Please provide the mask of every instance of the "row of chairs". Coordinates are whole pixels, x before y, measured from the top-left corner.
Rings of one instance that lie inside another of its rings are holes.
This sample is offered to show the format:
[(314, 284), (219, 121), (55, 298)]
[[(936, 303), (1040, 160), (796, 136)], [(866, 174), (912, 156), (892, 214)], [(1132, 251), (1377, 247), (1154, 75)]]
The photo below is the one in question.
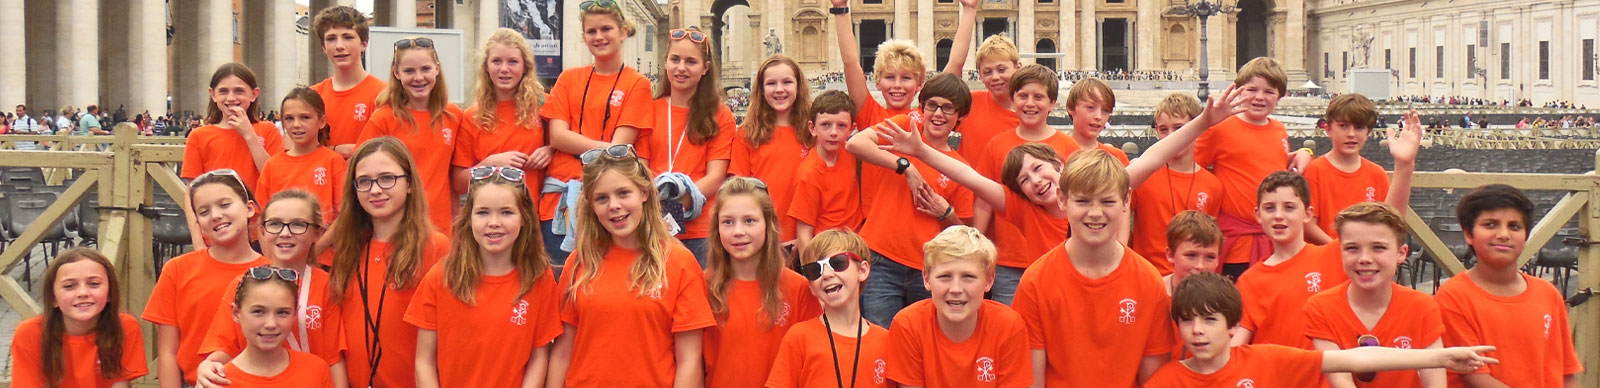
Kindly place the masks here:
[[(27, 227), (36, 222), (50, 205), (55, 202), (77, 178), (70, 178), (62, 185), (47, 185), (41, 169), (26, 167), (0, 167), (0, 250), (11, 245)], [(41, 242), (43, 250), (42, 266), (66, 248), (78, 245), (97, 245), (100, 209), (97, 190), (90, 190), (60, 222), (47, 231)], [(159, 257), (170, 257), (179, 253), (190, 243), (190, 235), (182, 211), (177, 202), (161, 190), (155, 190), (153, 205), (147, 208), (154, 217), (153, 232), (156, 244), (154, 253)], [(24, 266), (23, 281), (32, 287), (34, 252), (30, 250), (23, 256)]]

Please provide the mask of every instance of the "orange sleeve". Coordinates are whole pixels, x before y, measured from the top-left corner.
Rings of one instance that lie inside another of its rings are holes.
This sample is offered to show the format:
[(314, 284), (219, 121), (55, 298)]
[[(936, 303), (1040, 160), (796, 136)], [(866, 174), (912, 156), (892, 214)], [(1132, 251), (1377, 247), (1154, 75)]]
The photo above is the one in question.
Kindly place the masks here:
[(410, 304), (406, 310), (404, 318), (405, 322), (412, 324), (420, 329), (437, 331), (439, 326), (437, 314), (438, 308), (437, 301), (440, 297), (439, 293), (445, 293), (444, 297), (452, 297), (444, 285), (442, 266), (433, 266), (419, 283)]
[(1322, 377), (1323, 351), (1307, 350), (1277, 345), (1250, 345), (1253, 354), (1249, 362), (1244, 364), (1248, 375), (1278, 375), (1277, 381), (1305, 381)]
[[(1444, 324), (1443, 343), (1444, 347), (1465, 346), (1472, 346), (1488, 343), (1482, 335), (1481, 329), (1468, 312), (1472, 310), (1470, 298), (1454, 289), (1441, 288), (1440, 293), (1436, 296), (1441, 312), (1441, 317)], [(1472, 373), (1481, 374), (1489, 374), (1494, 367), (1493, 365), (1486, 365)], [(1456, 277), (1451, 280), (1462, 280)]]
[(475, 106), (466, 110), (460, 122), (460, 127), (453, 146), (454, 148), (450, 166), (465, 168), (472, 167), (482, 160), (477, 159), (477, 147), (480, 140), (480, 132), (484, 129), (477, 124), (476, 115), (479, 107)]
[(179, 322), (178, 291), (179, 283), (183, 282), (188, 276), (183, 267), (186, 260), (176, 260), (186, 256), (180, 256), (169, 260), (162, 269), (161, 275), (155, 285), (145, 307), (141, 318), (154, 324), (173, 326), (177, 326)]
[[(811, 174), (802, 172), (796, 182), (793, 195), (787, 215), (796, 221), (815, 227), (818, 223), (822, 206), (821, 201), (820, 187), (811, 181), (815, 177)], [(819, 233), (819, 230), (812, 233)]]
[[(1337, 305), (1329, 294), (1323, 293), (1312, 297), (1305, 305), (1302, 312), (1306, 325), (1306, 336), (1311, 339), (1319, 339), (1334, 342), (1334, 328), (1330, 321), (1328, 309), (1333, 308)], [(1417, 341), (1423, 344), (1431, 344), (1433, 341)]]
[(784, 271), (780, 277), (780, 285), (783, 278), (793, 279), (791, 289), (789, 292), (791, 299), (797, 307), (794, 311), (795, 314), (792, 322), (802, 322), (810, 320), (819, 316), (823, 311), (817, 298), (810, 292), (809, 281), (795, 271)]
[(1213, 166), (1216, 161), (1218, 147), (1224, 142), (1223, 138), (1227, 128), (1221, 124), (1213, 126), (1199, 136), (1195, 141), (1193, 153), (1194, 161), (1202, 168), (1208, 168)]
[(881, 123), (888, 115), (886, 109), (881, 105), (872, 96), (867, 96), (864, 102), (858, 109), (854, 122), (858, 130), (866, 130)]
[(1558, 333), (1561, 345), (1560, 356), (1551, 353), (1550, 357), (1561, 357), (1561, 362), (1551, 362), (1550, 365), (1562, 365), (1563, 375), (1575, 375), (1583, 372), (1584, 368), (1576, 353), (1571, 330), (1564, 329), (1571, 327), (1565, 301), (1561, 299), (1561, 295), (1558, 291), (1547, 301), (1551, 306), (1547, 311), (1555, 311), (1555, 321), (1551, 327), (1560, 328), (1553, 331)]
[(569, 264), (562, 272), (557, 287), (560, 294), (557, 300), (559, 305), (558, 313), (560, 322), (565, 325), (570, 325), (577, 326), (579, 315), (577, 309), (575, 297), (569, 298), (566, 291), (572, 283), (577, 265)]
[[(145, 347), (141, 327), (137, 319), (127, 313), (118, 313), (123, 331), (122, 356), (122, 365), (124, 373), (119, 380), (124, 381), (132, 381), (148, 375), (148, 362), (144, 351)], [(24, 386), (19, 383), (13, 386)], [(16, 355), (20, 353), (12, 353)]]
[(342, 208), (342, 202), (347, 181), (346, 181), (349, 165), (339, 159), (335, 159), (330, 163), (332, 172), (331, 177), (333, 191), (330, 200), (331, 204), (330, 207), (331, 211), (324, 218), (325, 223), (332, 225), (334, 220), (339, 216), (339, 213)]
[(625, 71), (619, 77), (630, 78), (625, 88), (627, 90), (620, 107), (614, 111), (613, 115), (621, 114), (615, 127), (633, 127), (640, 130), (638, 139), (642, 141), (652, 128), (654, 120), (654, 111), (651, 105), (652, 101), (651, 87), (648, 80), (635, 71)]
[[(1158, 355), (1165, 355), (1171, 352), (1171, 344), (1178, 340), (1174, 337), (1176, 330), (1173, 321), (1169, 319), (1158, 319), (1158, 323), (1150, 330), (1146, 334), (1148, 338), (1145, 343), (1145, 348), (1142, 355), (1146, 357)], [(1170, 311), (1171, 298), (1163, 294), (1158, 299), (1156, 311), (1165, 312)], [(1165, 318), (1165, 314), (1156, 314), (1161, 318)], [(1141, 265), (1148, 265), (1141, 260)]]
[[(577, 67), (565, 70), (558, 77), (556, 82), (551, 88), (543, 105), (539, 110), (540, 116), (551, 120), (561, 120), (576, 126), (576, 122), (569, 117), (570, 113), (569, 100), (575, 92), (570, 80), (576, 73), (586, 71), (589, 67)], [(571, 128), (576, 133), (577, 128)]]
[(241, 337), (238, 323), (234, 322), (232, 315), (233, 306), (232, 305), (240, 279), (234, 279), (219, 300), (219, 306), (210, 326), (199, 348), (199, 354), (204, 357), (215, 351), (221, 351), (235, 357), (243, 350), (244, 342)]
[(729, 170), (729, 174), (748, 177), (752, 176), (751, 159), (751, 148), (745, 138), (744, 128), (737, 129), (731, 142), (731, 150)]
[(1025, 324), (1020, 320), (1009, 320), (1004, 327), (992, 325), (987, 329), (996, 335), (1003, 337), (996, 355), (997, 359), (996, 365), (1006, 369), (997, 387), (1006, 388), (1021, 388), (1033, 385), (1033, 372), (1032, 357), (1028, 342), (1028, 330)]
[[(255, 192), (250, 194), (254, 197), (263, 213), (271, 197), (273, 191), (272, 178), (275, 169), (267, 168), (263, 168), (260, 172), (258, 179), (254, 186)], [(273, 159), (269, 159), (265, 167), (274, 167)]]
[(11, 385), (18, 387), (46, 387), (42, 373), (43, 369), (42, 360), (42, 316), (35, 316), (20, 323), (15, 329), (10, 346), (12, 365), (11, 370)]
[(393, 119), (392, 112), (387, 105), (377, 109), (372, 115), (365, 126), (360, 132), (355, 143), (358, 147), (367, 141), (378, 137), (387, 136), (391, 130), (389, 121)]
[(269, 121), (260, 121), (252, 125), (258, 136), (261, 136), (264, 142), (264, 148), (269, 157), (283, 152), (286, 150), (282, 141), (282, 137), (276, 125)]
[(678, 279), (670, 285), (675, 288), (676, 299), (673, 306), (672, 317), (673, 324), (672, 331), (675, 333), (701, 329), (716, 326), (716, 320), (710, 310), (703, 273), (693, 268), (694, 258), (688, 250), (675, 243), (669, 242), (671, 252), (668, 254), (678, 261)]
[[(1037, 277), (1042, 275), (1031, 272), (1038, 271), (1043, 271), (1043, 266), (1035, 265), (1026, 270), (1018, 285), (1012, 306), (1022, 318), (1027, 330), (1028, 345), (1030, 349), (1044, 349), (1046, 344), (1045, 327), (1040, 305), (1046, 301), (1036, 300), (1040, 297), (1036, 288)], [(1041, 257), (1035, 264), (1043, 262), (1047, 258)], [(1046, 255), (1054, 255), (1053, 250)]]
[(803, 388), (801, 373), (805, 356), (805, 349), (806, 337), (801, 331), (791, 330), (784, 337), (778, 349), (774, 363), (765, 384), (765, 388)]
[(551, 271), (548, 270), (542, 275), (543, 279), (537, 282), (524, 298), (531, 303), (530, 310), (539, 311), (531, 321), (533, 327), (536, 349), (550, 343), (563, 333), (563, 328), (559, 303), (562, 288), (558, 287)]
[(195, 129), (187, 136), (184, 148), (182, 168), (180, 177), (186, 179), (194, 179), (205, 172), (207, 155), (204, 149), (209, 139), (208, 133), (203, 126)]
[[(906, 317), (907, 310), (902, 310), (902, 314), (897, 314), (891, 325), (887, 347), (887, 368), (886, 377), (902, 385), (924, 387), (929, 385), (924, 378), (923, 373), (925, 369), (923, 358), (925, 352), (922, 348), (920, 338), (932, 334), (918, 331), (915, 322), (910, 322), (922, 317)], [(973, 338), (981, 338), (982, 333), (978, 333)]]
[(736, 130), (736, 121), (733, 114), (726, 105), (719, 105), (720, 108), (716, 117), (719, 127), (717, 135), (707, 145), (707, 161), (718, 160), (731, 160), (733, 155), (733, 142)]

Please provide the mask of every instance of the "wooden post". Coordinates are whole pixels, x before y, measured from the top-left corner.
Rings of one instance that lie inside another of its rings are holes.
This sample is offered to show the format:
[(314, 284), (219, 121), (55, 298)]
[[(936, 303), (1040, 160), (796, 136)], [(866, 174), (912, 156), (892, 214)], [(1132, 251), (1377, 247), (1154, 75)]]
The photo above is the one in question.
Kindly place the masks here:
[[(1579, 359), (1583, 363), (1585, 372), (1579, 375), (1579, 385), (1586, 388), (1600, 388), (1600, 300), (1593, 297), (1572, 309), (1569, 318), (1570, 322), (1575, 328), (1574, 340)], [(1593, 184), (1585, 193), (1589, 198), (1588, 204), (1580, 214), (1579, 222), (1580, 236), (1589, 243), (1580, 247), (1579, 252), (1578, 288), (1579, 292), (1600, 290), (1600, 247), (1594, 244), (1600, 241), (1600, 180)], [(1587, 174), (1592, 177), (1600, 172), (1600, 151), (1596, 151), (1595, 161), (1596, 169)]]

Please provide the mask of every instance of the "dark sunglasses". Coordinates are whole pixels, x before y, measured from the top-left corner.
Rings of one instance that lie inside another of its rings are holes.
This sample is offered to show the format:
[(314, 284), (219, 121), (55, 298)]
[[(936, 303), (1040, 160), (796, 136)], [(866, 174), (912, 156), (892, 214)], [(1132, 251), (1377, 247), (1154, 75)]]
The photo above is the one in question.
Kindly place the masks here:
[(253, 267), (246, 271), (245, 276), (251, 279), (258, 280), (271, 280), (274, 276), (285, 281), (294, 282), (298, 281), (298, 272), (291, 269), (275, 267), (267, 265)]
[(669, 35), (672, 40), (681, 40), (686, 38), (695, 43), (705, 43), (705, 36), (700, 30), (680, 29), (672, 29)]
[(580, 9), (584, 10), (616, 8), (617, 3), (612, 0), (587, 0), (589, 1), (584, 1), (579, 4)]
[(581, 164), (587, 165), (599, 160), (600, 157), (605, 156), (612, 159), (617, 159), (629, 157), (637, 157), (633, 145), (629, 144), (620, 144), (607, 147), (593, 149), (585, 152), (580, 155)]
[[(1357, 347), (1367, 347), (1382, 346), (1378, 338), (1369, 334), (1365, 334), (1358, 337), (1357, 342)], [(1370, 382), (1374, 380), (1376, 376), (1376, 372), (1364, 372), (1360, 373), (1355, 373), (1353, 377), (1361, 382)]]
[(414, 47), (430, 48), (434, 46), (434, 42), (430, 38), (422, 37), (407, 39), (402, 39), (394, 43), (394, 47), (397, 49), (407, 49), (416, 46)]
[(523, 182), (526, 173), (520, 168), (512, 167), (477, 166), (468, 170), (471, 181), (477, 181), (487, 179), (497, 175), (501, 178), (513, 182)]
[(859, 262), (863, 261), (860, 257), (852, 252), (842, 252), (821, 260), (804, 264), (800, 266), (800, 273), (809, 281), (815, 281), (822, 276), (822, 270), (824, 262), (832, 272), (841, 272), (848, 269), (851, 261)]

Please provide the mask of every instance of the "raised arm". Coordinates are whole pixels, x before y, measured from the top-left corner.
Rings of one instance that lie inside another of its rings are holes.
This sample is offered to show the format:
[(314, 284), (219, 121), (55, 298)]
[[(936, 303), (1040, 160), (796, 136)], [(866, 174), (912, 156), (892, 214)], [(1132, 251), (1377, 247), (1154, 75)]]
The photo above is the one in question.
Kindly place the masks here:
[(1323, 352), (1322, 372), (1326, 373), (1339, 372), (1373, 372), (1391, 370), (1406, 370), (1436, 368), (1445, 368), (1458, 373), (1469, 373), (1488, 364), (1497, 364), (1499, 360), (1481, 355), (1494, 350), (1493, 346), (1484, 345), (1435, 349), (1401, 349), (1376, 346)]
[(1394, 160), (1394, 168), (1385, 202), (1395, 208), (1402, 216), (1407, 212), (1414, 170), (1423, 132), (1417, 112), (1413, 110), (1405, 115), (1398, 131), (1392, 127), (1387, 131), (1388, 145), (1391, 155)]
[[(854, 34), (854, 26), (851, 16), (847, 14), (833, 15), (834, 27), (838, 40), (838, 44), (844, 69), (843, 73), (847, 86), (847, 91), (855, 105), (859, 107), (863, 106), (866, 100), (872, 98), (861, 62), (859, 45)], [(850, 0), (831, 0), (832, 6), (837, 8), (848, 6)]]
[(947, 64), (942, 72), (961, 76), (967, 56), (971, 49), (976, 22), (979, 0), (960, 0), (962, 8), (953, 42)]
[(989, 204), (992, 209), (1004, 212), (1005, 206), (1005, 186), (983, 176), (970, 166), (960, 161), (934, 149), (922, 140), (921, 135), (915, 128), (908, 130), (891, 121), (886, 121), (873, 128), (874, 135), (881, 139), (889, 140), (890, 144), (877, 145), (880, 150), (890, 150), (916, 158), (958, 183), (968, 188), (980, 200)]
[(1186, 147), (1190, 146), (1210, 127), (1244, 110), (1244, 100), (1241, 96), (1241, 90), (1235, 85), (1230, 85), (1221, 95), (1210, 99), (1200, 114), (1166, 137), (1156, 142), (1139, 158), (1131, 162), (1127, 168), (1132, 189), (1140, 185)]
[(877, 143), (878, 135), (876, 131), (867, 130), (857, 132), (846, 142), (846, 150), (854, 155), (863, 162), (892, 170), (896, 169), (896, 161), (900, 158), (888, 151), (879, 148)]

